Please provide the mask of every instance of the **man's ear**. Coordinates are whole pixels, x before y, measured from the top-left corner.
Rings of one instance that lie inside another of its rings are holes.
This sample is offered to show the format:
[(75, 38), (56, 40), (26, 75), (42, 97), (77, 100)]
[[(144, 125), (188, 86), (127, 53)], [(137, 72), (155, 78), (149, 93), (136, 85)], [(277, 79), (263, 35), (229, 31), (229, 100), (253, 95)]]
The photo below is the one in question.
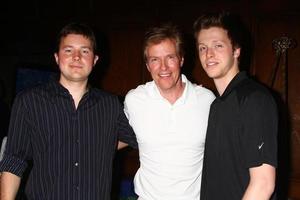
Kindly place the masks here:
[(147, 70), (150, 72), (150, 69), (148, 64), (146, 63)]
[(58, 54), (56, 53), (54, 53), (54, 57), (57, 64), (58, 65), (59, 64), (58, 61)]
[(182, 67), (184, 63), (184, 57), (182, 57), (180, 63), (180, 67)]
[(236, 48), (233, 53), (233, 56), (236, 58), (238, 58), (240, 55), (241, 48)]
[(93, 66), (95, 66), (99, 58), (98, 54), (97, 56), (96, 54), (94, 58)]

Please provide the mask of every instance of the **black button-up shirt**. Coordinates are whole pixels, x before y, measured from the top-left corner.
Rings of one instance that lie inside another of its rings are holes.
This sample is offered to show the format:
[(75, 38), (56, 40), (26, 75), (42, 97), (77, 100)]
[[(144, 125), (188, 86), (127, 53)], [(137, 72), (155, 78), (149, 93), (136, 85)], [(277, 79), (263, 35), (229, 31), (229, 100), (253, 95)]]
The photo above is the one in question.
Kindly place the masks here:
[(130, 126), (117, 97), (97, 89), (91, 89), (83, 96), (76, 110), (72, 97), (68, 91), (55, 80), (47, 84), (22, 92), (17, 96), (13, 105), (6, 149), (3, 159), (0, 164), (0, 170), (10, 172), (18, 176), (22, 176), (28, 165), (28, 161), (32, 161), (33, 164), (26, 187), (26, 194), (28, 199), (48, 200), (95, 200), (93, 199), (105, 200), (110, 199), (112, 167), (113, 159), (116, 148), (116, 144), (118, 137), (123, 141), (128, 143), (133, 146), (137, 146), (134, 134)]

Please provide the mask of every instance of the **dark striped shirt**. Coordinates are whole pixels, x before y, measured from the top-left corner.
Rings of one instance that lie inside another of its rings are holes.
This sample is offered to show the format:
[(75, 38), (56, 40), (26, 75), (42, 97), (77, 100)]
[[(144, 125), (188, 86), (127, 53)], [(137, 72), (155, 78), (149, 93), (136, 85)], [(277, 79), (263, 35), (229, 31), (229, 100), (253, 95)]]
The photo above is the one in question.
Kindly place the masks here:
[(55, 80), (50, 83), (30, 89), (20, 93), (16, 98), (12, 110), (7, 145), (4, 157), (0, 164), (0, 170), (10, 172), (21, 177), (28, 166), (28, 161), (32, 161), (33, 165), (26, 186), (26, 194), (28, 199), (48, 200), (95, 200), (93, 199), (105, 200), (110, 199), (113, 157), (116, 149), (116, 144), (119, 134), (119, 139), (136, 147), (136, 139), (117, 97), (97, 89), (91, 89), (83, 96), (76, 110), (72, 97), (68, 91)]

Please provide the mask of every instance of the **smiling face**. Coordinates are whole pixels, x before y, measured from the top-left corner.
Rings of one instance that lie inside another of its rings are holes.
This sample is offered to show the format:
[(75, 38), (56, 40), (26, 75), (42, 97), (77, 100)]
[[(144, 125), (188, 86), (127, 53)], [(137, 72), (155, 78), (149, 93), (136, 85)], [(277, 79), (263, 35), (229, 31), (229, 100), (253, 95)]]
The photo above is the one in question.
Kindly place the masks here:
[(216, 81), (221, 80), (230, 80), (239, 72), (238, 65), (238, 58), (240, 54), (240, 48), (233, 49), (230, 39), (228, 37), (227, 33), (224, 29), (217, 27), (212, 27), (207, 29), (202, 29), (198, 34), (197, 39), (199, 58), (202, 65), (208, 76)]
[(178, 53), (176, 49), (176, 43), (174, 40), (166, 39), (157, 44), (151, 44), (147, 47), (146, 51), (147, 63), (147, 68), (161, 93), (165, 93), (176, 92), (181, 89), (181, 77), (180, 70), (183, 63), (183, 59)]
[(78, 34), (70, 34), (65, 37), (61, 39), (59, 46), (58, 52), (54, 54), (56, 62), (60, 69), (61, 74), (60, 75), (60, 83), (63, 85), (73, 82), (82, 82), (86, 83), (94, 65), (95, 65), (99, 57), (94, 54), (92, 45), (90, 40), (82, 35)]

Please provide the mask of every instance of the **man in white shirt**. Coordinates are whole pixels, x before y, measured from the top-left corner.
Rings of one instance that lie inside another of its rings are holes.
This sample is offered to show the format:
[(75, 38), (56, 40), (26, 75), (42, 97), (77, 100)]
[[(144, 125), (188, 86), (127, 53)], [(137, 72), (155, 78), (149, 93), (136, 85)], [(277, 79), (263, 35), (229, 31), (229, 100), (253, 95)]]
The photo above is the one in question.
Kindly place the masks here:
[(125, 112), (134, 131), (137, 137), (139, 147), (140, 167), (137, 172), (134, 180), (135, 192), (139, 196), (139, 200), (200, 200), (200, 192), (203, 155), (208, 116), (210, 105), (215, 97), (212, 92), (200, 86), (192, 84), (180, 71), (184, 61), (184, 56), (182, 37), (180, 33), (176, 27), (171, 25), (165, 25), (160, 27), (154, 27), (147, 32), (144, 43), (144, 55), (147, 68), (151, 75), (153, 80), (132, 90), (126, 95), (125, 102)]

